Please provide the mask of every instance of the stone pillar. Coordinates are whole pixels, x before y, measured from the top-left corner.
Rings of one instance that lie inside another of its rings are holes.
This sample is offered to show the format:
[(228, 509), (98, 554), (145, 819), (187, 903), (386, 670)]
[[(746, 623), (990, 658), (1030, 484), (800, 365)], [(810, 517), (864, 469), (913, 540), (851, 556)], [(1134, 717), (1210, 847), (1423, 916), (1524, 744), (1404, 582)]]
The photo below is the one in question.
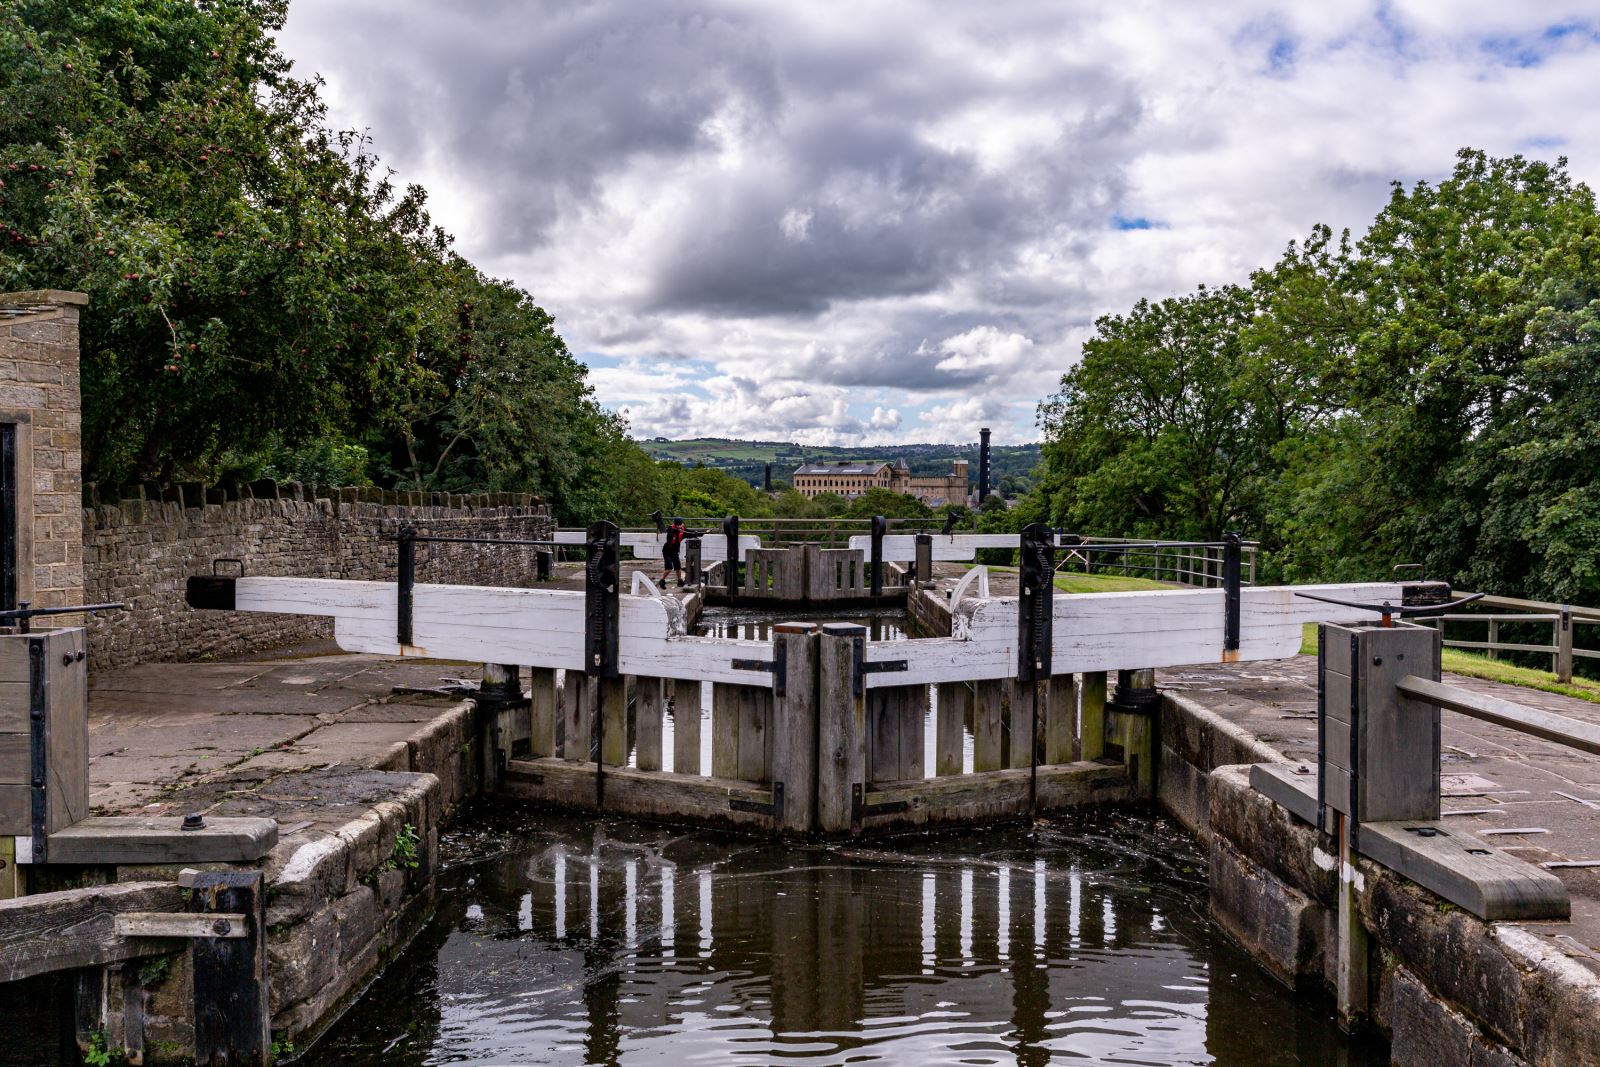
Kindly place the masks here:
[[(51, 290), (0, 294), (0, 426), (12, 427), (15, 434), (16, 535), (15, 543), (15, 600), (27, 600), (36, 606), (61, 606), (83, 602), (83, 551), (79, 313), (89, 300), (85, 294)], [(72, 625), (70, 617), (56, 621), (56, 625)]]

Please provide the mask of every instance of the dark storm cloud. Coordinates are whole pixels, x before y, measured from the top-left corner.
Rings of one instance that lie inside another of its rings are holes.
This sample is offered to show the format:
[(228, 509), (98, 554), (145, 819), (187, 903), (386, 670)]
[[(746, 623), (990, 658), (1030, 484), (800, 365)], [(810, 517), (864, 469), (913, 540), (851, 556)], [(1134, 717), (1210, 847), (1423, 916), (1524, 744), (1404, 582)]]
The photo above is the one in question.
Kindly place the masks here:
[(381, 152), (407, 170), (431, 158), (449, 160), (454, 179), (471, 187), (472, 197), (493, 203), (495, 219), (486, 253), (522, 252), (547, 240), (549, 226), (566, 210), (582, 210), (608, 172), (642, 156), (669, 159), (706, 150), (705, 124), (732, 100), (741, 103), (745, 122), (769, 122), (780, 101), (767, 42), (741, 20), (669, 4), (595, 4), (410, 5), (345, 17), (320, 6), (306, 13), (334, 24), (359, 24), (364, 47), (341, 60), (340, 79), (372, 117)]
[[(361, 50), (341, 59), (340, 90), (361, 98), (363, 114), (372, 114), (380, 151), (406, 171), (430, 162), (492, 213), (473, 242), (478, 255), (509, 257), (543, 245), (556, 221), (593, 209), (607, 177), (642, 162), (669, 170), (676, 162), (714, 155), (725, 136), (749, 146), (740, 164), (701, 183), (671, 221), (642, 271), (642, 311), (693, 311), (722, 317), (815, 315), (836, 302), (934, 293), (958, 276), (1010, 265), (1019, 245), (1105, 214), (1119, 189), (1120, 143), (1139, 120), (1138, 98), (1109, 72), (1065, 63), (1007, 81), (980, 67), (937, 59), (905, 35), (830, 33), (771, 11), (672, 2), (618, 3), (403, 6), (361, 16)], [(935, 142), (926, 127), (977, 102), (1020, 111), (1051, 111), (1053, 100), (1074, 111), (1054, 145), (1002, 170), (986, 167), (968, 148)], [(291, 18), (318, 18), (332, 27), (357, 19), (320, 4), (296, 9)], [(1005, 24), (973, 18), (971, 32), (999, 36)], [(1029, 17), (1018, 9), (1013, 33), (1026, 35)]]

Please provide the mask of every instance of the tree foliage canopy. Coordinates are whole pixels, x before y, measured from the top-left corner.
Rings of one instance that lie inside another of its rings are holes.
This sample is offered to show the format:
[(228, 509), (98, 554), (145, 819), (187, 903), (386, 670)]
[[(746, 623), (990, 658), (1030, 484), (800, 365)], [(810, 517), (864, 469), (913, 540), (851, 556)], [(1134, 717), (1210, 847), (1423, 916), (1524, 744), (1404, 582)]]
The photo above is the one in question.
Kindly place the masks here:
[(1463, 149), (1448, 180), (1394, 188), (1390, 200), (1359, 242), (1320, 226), (1248, 283), (1135, 306), (1128, 314), (1103, 317), (1058, 393), (1040, 407), (1047, 438), (1041, 496), (1051, 517), (1085, 533), (1209, 539), (1236, 528), (1262, 540), (1268, 574), (1295, 579), (1379, 577), (1395, 562), (1423, 561), (1429, 573), (1501, 592), (1600, 603), (1600, 219), (1591, 190), (1569, 178), (1565, 166)]
[(92, 298), (82, 323), (85, 477), (109, 484), (317, 467), (317, 456), (369, 454), (372, 476), (388, 484), (427, 489), (504, 489), (542, 493), (566, 522), (621, 515), (637, 505), (654, 466), (627, 438), (620, 418), (599, 408), (548, 314), (523, 290), (485, 277), (452, 251), (450, 238), (431, 222), (421, 187), (395, 187), (364, 135), (330, 128), (318, 80), (296, 78), (273, 40), (286, 15), (287, 0), (17, 0), (0, 11), (0, 287), (82, 289)]

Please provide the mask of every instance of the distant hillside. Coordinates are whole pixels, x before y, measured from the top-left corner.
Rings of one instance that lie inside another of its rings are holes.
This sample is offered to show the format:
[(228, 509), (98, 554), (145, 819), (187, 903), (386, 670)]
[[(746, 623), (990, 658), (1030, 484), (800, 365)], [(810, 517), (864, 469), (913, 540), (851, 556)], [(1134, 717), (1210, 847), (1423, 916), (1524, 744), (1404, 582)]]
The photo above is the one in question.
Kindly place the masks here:
[[(893, 462), (904, 459), (914, 475), (948, 474), (952, 460), (967, 459), (972, 484), (976, 485), (979, 444), (920, 444), (836, 447), (802, 446), (794, 443), (748, 441), (714, 438), (704, 438), (679, 441), (645, 440), (638, 442), (654, 458), (721, 468), (759, 487), (766, 463), (772, 463), (774, 482), (787, 482), (792, 471), (803, 462), (834, 462), (844, 460), (869, 460)], [(994, 489), (1003, 487), (1008, 496), (1024, 492), (1032, 483), (1032, 471), (1042, 458), (1039, 445), (1032, 444), (1020, 446), (991, 446), (991, 466)]]

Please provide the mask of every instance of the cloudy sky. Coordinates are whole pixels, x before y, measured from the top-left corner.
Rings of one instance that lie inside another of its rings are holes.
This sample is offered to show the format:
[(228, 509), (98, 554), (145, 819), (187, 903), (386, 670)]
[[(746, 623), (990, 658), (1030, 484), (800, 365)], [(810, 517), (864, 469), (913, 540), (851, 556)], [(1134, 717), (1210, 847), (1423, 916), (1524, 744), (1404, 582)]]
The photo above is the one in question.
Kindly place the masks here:
[(1465, 144), (1500, 154), (1567, 155), (1578, 178), (1600, 179), (1600, 3), (1413, 0), (1390, 3), (991, 2), (532, 0), (294, 0), (282, 43), (300, 74), (321, 73), (336, 123), (370, 130), (380, 153), (404, 180), (421, 182), (464, 253), (493, 275), (515, 279), (551, 311), (605, 404), (628, 411), (637, 436), (738, 436), (819, 444), (973, 440), (983, 424), (1002, 442), (1035, 440), (1034, 408), (1076, 358), (1096, 316), (1208, 282), (1239, 281), (1318, 221), (1360, 229), (1383, 203), (1391, 180), (1438, 179)]

